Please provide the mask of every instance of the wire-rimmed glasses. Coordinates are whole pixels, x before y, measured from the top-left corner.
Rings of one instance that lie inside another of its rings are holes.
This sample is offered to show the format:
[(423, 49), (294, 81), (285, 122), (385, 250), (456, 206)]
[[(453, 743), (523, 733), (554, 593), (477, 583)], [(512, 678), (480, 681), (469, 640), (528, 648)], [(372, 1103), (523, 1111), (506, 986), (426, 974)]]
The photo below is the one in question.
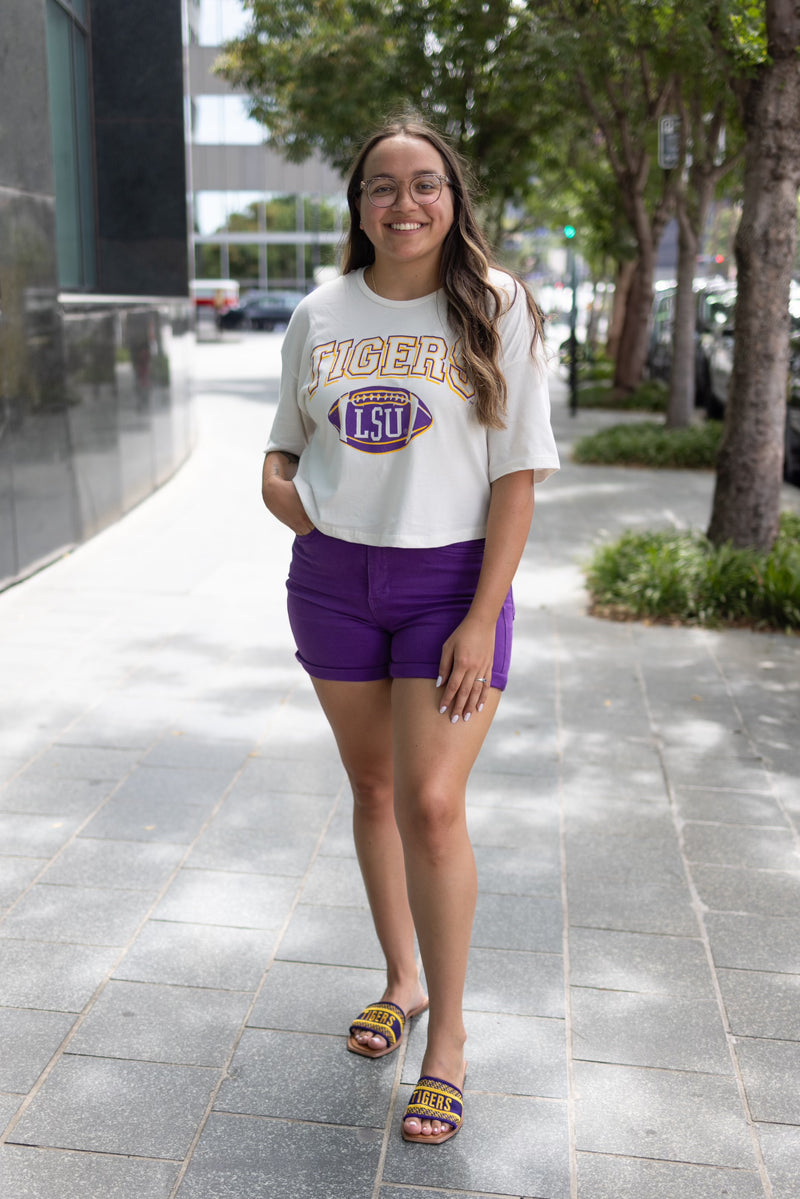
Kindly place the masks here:
[[(393, 206), (397, 201), (400, 190), (400, 183), (392, 177), (377, 175), (361, 182), (361, 190), (365, 192), (370, 203), (375, 207), (386, 208)], [(444, 185), (451, 182), (448, 177), (437, 173), (424, 173), (414, 177), (407, 183), (411, 198), (416, 204), (425, 205), (434, 203), (440, 196)]]

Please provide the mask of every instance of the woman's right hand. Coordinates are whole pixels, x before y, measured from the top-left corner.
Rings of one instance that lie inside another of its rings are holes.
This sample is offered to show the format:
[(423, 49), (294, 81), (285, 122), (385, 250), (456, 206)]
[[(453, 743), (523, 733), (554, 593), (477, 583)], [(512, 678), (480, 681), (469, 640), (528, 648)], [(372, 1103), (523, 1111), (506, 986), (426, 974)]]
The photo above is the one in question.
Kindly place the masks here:
[(297, 536), (304, 536), (313, 531), (315, 527), (305, 511), (293, 481), (297, 466), (296, 462), (289, 461), (282, 453), (269, 453), (265, 459), (262, 480), (262, 498), (267, 509), (279, 520), (290, 528)]

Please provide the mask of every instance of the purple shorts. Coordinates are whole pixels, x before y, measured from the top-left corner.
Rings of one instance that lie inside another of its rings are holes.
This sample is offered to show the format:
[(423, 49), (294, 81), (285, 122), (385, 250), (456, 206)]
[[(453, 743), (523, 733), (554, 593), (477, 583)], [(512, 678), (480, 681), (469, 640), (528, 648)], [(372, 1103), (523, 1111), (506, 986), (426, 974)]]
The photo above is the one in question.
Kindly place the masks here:
[[(484, 541), (478, 540), (425, 549), (366, 546), (331, 537), (315, 529), (307, 535), (295, 538), (287, 587), (289, 620), (297, 647), (297, 659), (313, 678), (344, 681), (371, 681), (387, 678), (437, 678), (443, 644), (465, 616), (474, 596), (483, 559)], [(512, 646), (513, 598), (510, 590), (497, 623), (491, 685), (502, 690), (506, 687)]]

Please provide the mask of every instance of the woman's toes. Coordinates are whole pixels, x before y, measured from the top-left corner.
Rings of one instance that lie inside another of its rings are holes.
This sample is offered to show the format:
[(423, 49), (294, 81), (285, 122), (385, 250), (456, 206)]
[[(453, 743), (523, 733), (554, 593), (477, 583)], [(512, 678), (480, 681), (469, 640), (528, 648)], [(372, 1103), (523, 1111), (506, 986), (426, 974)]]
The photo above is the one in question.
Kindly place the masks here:
[(414, 1136), (419, 1136), (422, 1132), (422, 1122), (416, 1117), (405, 1119), (404, 1125), (407, 1135)]

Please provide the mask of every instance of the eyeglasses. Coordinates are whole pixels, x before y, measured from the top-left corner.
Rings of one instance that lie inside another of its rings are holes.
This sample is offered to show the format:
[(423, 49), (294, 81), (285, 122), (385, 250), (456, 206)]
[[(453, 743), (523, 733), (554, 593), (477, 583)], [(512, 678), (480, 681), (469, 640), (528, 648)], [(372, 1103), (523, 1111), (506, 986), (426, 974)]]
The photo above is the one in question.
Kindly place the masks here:
[[(426, 173), (414, 177), (408, 184), (409, 192), (413, 201), (421, 206), (431, 204), (440, 198), (443, 185), (452, 183), (448, 177), (435, 173)], [(387, 208), (392, 206), (397, 202), (400, 188), (399, 182), (388, 176), (376, 176), (361, 182), (360, 189), (366, 192), (369, 201), (374, 207)]]

